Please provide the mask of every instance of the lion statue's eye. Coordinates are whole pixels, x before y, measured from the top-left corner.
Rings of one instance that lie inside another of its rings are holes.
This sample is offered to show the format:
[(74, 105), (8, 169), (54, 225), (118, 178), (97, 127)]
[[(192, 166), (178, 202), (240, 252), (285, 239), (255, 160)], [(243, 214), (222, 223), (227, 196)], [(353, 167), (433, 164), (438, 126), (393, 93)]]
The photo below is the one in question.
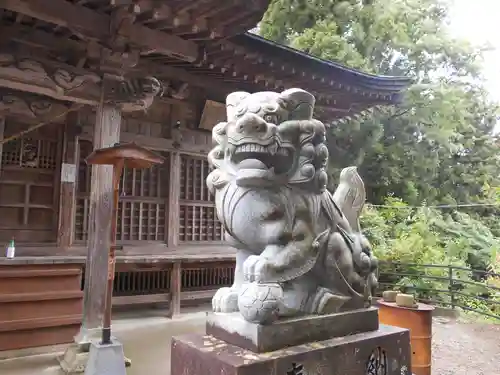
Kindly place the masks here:
[(263, 119), (268, 123), (277, 124), (278, 122), (278, 117), (276, 115), (272, 115), (268, 114), (266, 115), (264, 115)]

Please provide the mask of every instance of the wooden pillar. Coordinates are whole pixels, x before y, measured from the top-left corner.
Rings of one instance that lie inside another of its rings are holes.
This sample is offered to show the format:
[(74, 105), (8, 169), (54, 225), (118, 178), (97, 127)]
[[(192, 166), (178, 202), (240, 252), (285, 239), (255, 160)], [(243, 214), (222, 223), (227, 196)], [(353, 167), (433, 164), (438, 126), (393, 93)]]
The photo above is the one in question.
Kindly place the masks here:
[[(5, 117), (0, 116), (0, 141), (3, 141), (4, 137), (5, 127)], [(0, 173), (1, 175), (2, 160), (3, 148), (3, 144), (0, 143)]]
[[(96, 330), (101, 326), (104, 309), (108, 272), (108, 251), (110, 242), (113, 202), (113, 165), (92, 165), (90, 207), (89, 230), (86, 261), (83, 318), (81, 330), (77, 338), (78, 342), (85, 342), (94, 335)], [(96, 121), (94, 126), (93, 149), (98, 149), (112, 146), (120, 141), (121, 111), (114, 106), (107, 104), (102, 104), (97, 108)]]
[(174, 247), (178, 245), (179, 237), (179, 228), (180, 206), (179, 208), (180, 190), (181, 164), (180, 152), (172, 152), (170, 159), (170, 174), (168, 202), (168, 211), (167, 226), (168, 230), (167, 245), (170, 247)]
[[(176, 247), (179, 241), (180, 211), (179, 203), (180, 195), (181, 162), (180, 153), (176, 151), (170, 154), (170, 169), (168, 213), (167, 224), (168, 232), (167, 243), (168, 247)], [(170, 278), (170, 302), (168, 316), (172, 318), (172, 317), (180, 314), (181, 293), (182, 275), (182, 268), (180, 262), (174, 262), (171, 269)]]
[(64, 131), (60, 186), (59, 211), (58, 236), (58, 246), (66, 249), (70, 247), (73, 243), (76, 200), (76, 180), (77, 170), (78, 148), (78, 138), (74, 130), (78, 127), (79, 116), (79, 112), (70, 112), (67, 117), (66, 124)]
[(168, 314), (170, 318), (180, 315), (181, 302), (182, 280), (182, 266), (180, 261), (178, 262), (174, 262), (172, 266), (170, 277), (170, 299), (169, 314)]

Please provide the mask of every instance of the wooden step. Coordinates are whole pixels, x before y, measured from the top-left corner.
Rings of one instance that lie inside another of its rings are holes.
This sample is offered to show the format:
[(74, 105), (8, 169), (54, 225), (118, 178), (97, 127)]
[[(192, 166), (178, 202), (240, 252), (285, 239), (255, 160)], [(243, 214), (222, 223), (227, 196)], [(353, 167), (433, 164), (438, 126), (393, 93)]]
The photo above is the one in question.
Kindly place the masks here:
[(76, 315), (82, 313), (83, 292), (79, 291), (66, 291), (64, 292), (31, 293), (12, 295), (0, 295), (0, 322), (4, 322), (18, 320), (40, 318), (44, 318), (61, 315)]
[(36, 268), (31, 268), (20, 266), (11, 266), (7, 269), (2, 267), (0, 270), (0, 295), (7, 294), (32, 293), (42, 293), (48, 291), (55, 291), (80, 290), (81, 284), (82, 271), (80, 267), (76, 266), (57, 267), (56, 265), (46, 265)]
[(81, 314), (73, 316), (62, 316), (40, 319), (34, 319), (4, 322), (0, 322), (0, 351), (7, 350), (11, 350), (35, 347), (64, 344), (72, 342), (80, 327), (81, 318)]
[(57, 264), (30, 265), (18, 265), (0, 266), (0, 351), (62, 344), (72, 342), (80, 327), (82, 316), (83, 294), (81, 287), (82, 270), (80, 265)]
[(79, 315), (56, 316), (40, 318), (28, 319), (23, 319), (7, 321), (0, 322), (0, 332), (4, 332), (20, 330), (31, 330), (39, 328), (46, 328), (63, 326), (72, 325), (78, 325), (81, 323), (82, 315), (78, 314)]

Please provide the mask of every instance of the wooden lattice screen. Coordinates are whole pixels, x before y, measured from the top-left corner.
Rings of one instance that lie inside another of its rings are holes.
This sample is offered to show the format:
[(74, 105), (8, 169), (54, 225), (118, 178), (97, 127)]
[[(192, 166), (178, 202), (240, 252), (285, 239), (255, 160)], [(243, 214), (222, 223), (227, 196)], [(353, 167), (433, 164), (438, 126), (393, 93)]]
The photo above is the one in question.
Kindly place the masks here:
[[(61, 130), (57, 125), (48, 125), (23, 137), (4, 143), (1, 157), (0, 194), (0, 241), (4, 242), (13, 237), (18, 242), (38, 243), (43, 242), (55, 242), (57, 237), (59, 179), (58, 170), (61, 158)], [(8, 119), (6, 123), (5, 134), (10, 135), (27, 126)]]
[(209, 171), (208, 163), (205, 157), (198, 157), (187, 155), (181, 155), (180, 207), (179, 230), (179, 240), (182, 242), (196, 242), (219, 241), (222, 239), (222, 228), (220, 223), (217, 218), (214, 202), (214, 197), (210, 194), (206, 185), (206, 181)]
[[(138, 269), (125, 271), (118, 269), (114, 282), (114, 296), (125, 296), (140, 295), (160, 293), (167, 293), (171, 291), (170, 279), (171, 277), (171, 267), (163, 269)], [(234, 280), (234, 262), (204, 262), (183, 265), (181, 273), (181, 291), (193, 291), (214, 290), (221, 287), (227, 286), (231, 286)]]
[[(169, 168), (168, 154), (164, 154), (166, 160), (163, 165), (143, 170), (127, 169), (123, 171), (120, 188), (121, 195), (119, 203), (117, 219), (117, 241), (165, 241), (168, 229), (165, 225), (168, 206)], [(90, 185), (91, 168), (87, 166), (84, 160), (92, 150), (92, 144), (88, 142), (82, 142), (80, 148), (79, 174), (78, 178), (75, 229), (75, 241), (87, 241), (88, 228)]]

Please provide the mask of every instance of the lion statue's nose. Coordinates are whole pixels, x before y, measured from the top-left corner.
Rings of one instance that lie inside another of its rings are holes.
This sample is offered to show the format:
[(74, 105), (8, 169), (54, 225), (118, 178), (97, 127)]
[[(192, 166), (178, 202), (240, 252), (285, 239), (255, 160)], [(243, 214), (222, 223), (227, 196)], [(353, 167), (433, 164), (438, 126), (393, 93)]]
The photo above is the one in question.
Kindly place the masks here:
[(267, 123), (260, 117), (252, 113), (247, 113), (237, 120), (236, 125), (236, 131), (242, 135), (250, 136), (254, 135), (265, 134), (267, 131)]

